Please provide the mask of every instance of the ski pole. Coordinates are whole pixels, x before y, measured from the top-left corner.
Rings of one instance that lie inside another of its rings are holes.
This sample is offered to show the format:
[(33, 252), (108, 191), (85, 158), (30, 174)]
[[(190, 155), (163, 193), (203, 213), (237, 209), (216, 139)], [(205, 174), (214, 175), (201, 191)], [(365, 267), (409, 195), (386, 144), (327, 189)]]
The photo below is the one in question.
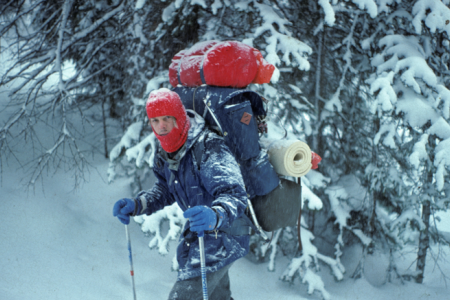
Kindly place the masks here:
[(206, 268), (205, 257), (204, 238), (203, 240), (204, 232), (202, 231), (198, 233), (199, 245), (200, 254), (201, 272), (202, 282), (203, 294), (203, 298), (204, 300), (208, 300), (207, 282), (206, 277)]
[(132, 284), (134, 300), (136, 300), (136, 294), (134, 277), (134, 273), (132, 255), (131, 242), (129, 232), (128, 225), (125, 225), (127, 241), (128, 243), (129, 256), (130, 266), (131, 269), (130, 272), (132, 280)]

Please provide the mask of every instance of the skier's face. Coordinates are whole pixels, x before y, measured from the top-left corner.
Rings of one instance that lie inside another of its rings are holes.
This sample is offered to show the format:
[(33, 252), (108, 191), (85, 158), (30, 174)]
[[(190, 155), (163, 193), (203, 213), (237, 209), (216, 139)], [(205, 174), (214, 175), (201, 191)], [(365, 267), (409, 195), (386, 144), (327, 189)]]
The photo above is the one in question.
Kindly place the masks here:
[(158, 117), (152, 118), (150, 120), (150, 124), (155, 132), (160, 136), (164, 136), (171, 132), (171, 131), (175, 126), (176, 128), (176, 121), (174, 117), (172, 116), (160, 116), (162, 117)]

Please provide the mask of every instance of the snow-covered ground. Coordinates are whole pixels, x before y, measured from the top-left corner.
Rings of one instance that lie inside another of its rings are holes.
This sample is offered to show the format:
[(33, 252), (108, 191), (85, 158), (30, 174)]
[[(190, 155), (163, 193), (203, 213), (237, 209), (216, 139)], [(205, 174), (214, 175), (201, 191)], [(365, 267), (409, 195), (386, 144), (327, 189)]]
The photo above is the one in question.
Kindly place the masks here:
[[(73, 190), (73, 180), (68, 172), (58, 171), (54, 176), (45, 178), (42, 186), (37, 186), (35, 191), (25, 191), (20, 182), (23, 175), (13, 163), (5, 167), (2, 180), (0, 210), (0, 238), (2, 245), (0, 249), (0, 300), (81, 299), (133, 299), (129, 269), (128, 252), (124, 226), (112, 216), (112, 205), (118, 198), (130, 196), (127, 180), (119, 179), (109, 186), (106, 182), (107, 159), (99, 158), (86, 183), (77, 190)], [(427, 272), (424, 284), (382, 284), (385, 263), (386, 257), (378, 256), (367, 259), (365, 278), (357, 280), (348, 278), (355, 268), (359, 251), (355, 248), (355, 252), (347, 251), (343, 258), (347, 271), (343, 282), (335, 282), (326, 267), (321, 270), (327, 289), (334, 299), (381, 299), (385, 300), (438, 299), (448, 299), (449, 292), (436, 266), (431, 259), (427, 262)], [(246, 259), (239, 260), (230, 270), (233, 295), (234, 299), (321, 299), (317, 294), (308, 295), (306, 286), (297, 280), (292, 286), (278, 279), (289, 260), (278, 259), (276, 272), (268, 272), (266, 264), (255, 264)], [(148, 248), (149, 237), (143, 235), (138, 224), (134, 222), (129, 225), (133, 251), (137, 299), (166, 299), (176, 276), (170, 269), (176, 243), (172, 241), (169, 255), (163, 256)], [(449, 272), (450, 264), (441, 262), (439, 267)]]

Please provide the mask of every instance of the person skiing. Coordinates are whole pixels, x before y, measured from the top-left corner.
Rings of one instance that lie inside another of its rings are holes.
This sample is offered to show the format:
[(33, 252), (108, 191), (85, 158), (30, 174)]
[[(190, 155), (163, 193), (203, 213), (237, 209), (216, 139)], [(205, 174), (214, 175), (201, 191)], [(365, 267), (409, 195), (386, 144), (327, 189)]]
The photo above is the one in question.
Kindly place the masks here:
[[(204, 232), (204, 239), (209, 299), (220, 300), (232, 300), (228, 270), (232, 263), (249, 252), (249, 228), (244, 226), (245, 210), (247, 206), (247, 195), (239, 166), (222, 138), (206, 128), (204, 120), (193, 111), (185, 109), (178, 94), (168, 89), (163, 88), (151, 93), (146, 104), (146, 109), (153, 131), (159, 142), (154, 160), (153, 170), (157, 180), (152, 189), (139, 192), (134, 199), (125, 198), (116, 202), (113, 208), (113, 213), (123, 224), (129, 224), (130, 217), (144, 214), (149, 215), (176, 202), (184, 212), (184, 217), (188, 219), (179, 240), (177, 251), (177, 257), (179, 268), (177, 279), (169, 295), (169, 299), (202, 299), (202, 288), (200, 264), (200, 254), (197, 233)], [(202, 152), (201, 156), (196, 154), (199, 148)]]

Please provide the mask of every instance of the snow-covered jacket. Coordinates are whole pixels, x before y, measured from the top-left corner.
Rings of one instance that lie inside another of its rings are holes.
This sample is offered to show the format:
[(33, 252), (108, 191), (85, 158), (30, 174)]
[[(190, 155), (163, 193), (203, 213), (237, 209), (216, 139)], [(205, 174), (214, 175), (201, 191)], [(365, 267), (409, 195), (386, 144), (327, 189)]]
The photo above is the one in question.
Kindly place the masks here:
[[(202, 205), (215, 208), (224, 212), (225, 217), (218, 232), (205, 232), (204, 240), (206, 259), (207, 273), (213, 272), (246, 255), (249, 249), (249, 235), (231, 235), (221, 231), (231, 227), (234, 221), (242, 217), (247, 206), (247, 195), (241, 173), (238, 164), (226, 145), (223, 138), (205, 128), (204, 120), (194, 112), (187, 110), (191, 123), (188, 138), (185, 144), (173, 159), (169, 159), (164, 151), (160, 148), (154, 159), (154, 170), (157, 180), (152, 189), (140, 192), (137, 196), (136, 200), (141, 202), (142, 210), (137, 214), (150, 214), (176, 202), (183, 211), (193, 206)], [(178, 281), (201, 276), (199, 247), (197, 238), (192, 238), (191, 234), (185, 237), (189, 225), (187, 221), (184, 232), (180, 237), (177, 253), (177, 259), (179, 264)], [(204, 143), (204, 151), (201, 156), (201, 162), (197, 164), (194, 148), (195, 143)]]

